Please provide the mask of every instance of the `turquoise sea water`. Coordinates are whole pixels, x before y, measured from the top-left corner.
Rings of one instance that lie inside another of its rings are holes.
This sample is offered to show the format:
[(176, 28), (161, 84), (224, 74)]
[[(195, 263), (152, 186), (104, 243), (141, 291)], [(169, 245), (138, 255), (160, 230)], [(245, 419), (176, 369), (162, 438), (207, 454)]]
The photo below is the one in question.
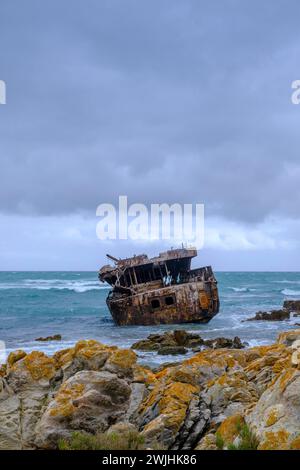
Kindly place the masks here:
[[(96, 272), (0, 272), (0, 340), (6, 343), (6, 353), (18, 348), (28, 351), (35, 349), (42, 350), (50, 354), (56, 350), (73, 345), (77, 340), (94, 338), (104, 343), (116, 345), (120, 347), (128, 347), (136, 340), (147, 337), (151, 333), (173, 329), (175, 325), (144, 327), (117, 327), (113, 323), (105, 302), (109, 288), (99, 284)], [(232, 337), (237, 335), (251, 345), (270, 343), (280, 331), (292, 328), (294, 323), (299, 321), (299, 317), (287, 322), (241, 322), (259, 310), (267, 310), (281, 307), (284, 300), (300, 298), (300, 273), (226, 272), (215, 273), (218, 281), (221, 305), (220, 313), (206, 325), (189, 324), (176, 327), (196, 331), (206, 338), (221, 336)], [(175, 359), (172, 357), (160, 357), (153, 353), (142, 353), (140, 359), (153, 363)], [(62, 334), (62, 341), (54, 342), (36, 342), (35, 337)]]

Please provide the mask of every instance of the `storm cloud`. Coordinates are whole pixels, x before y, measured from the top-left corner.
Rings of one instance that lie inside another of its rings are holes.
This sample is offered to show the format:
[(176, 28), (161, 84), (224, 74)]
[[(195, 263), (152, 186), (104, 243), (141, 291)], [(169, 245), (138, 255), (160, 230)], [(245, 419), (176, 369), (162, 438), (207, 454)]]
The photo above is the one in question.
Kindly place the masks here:
[(162, 202), (204, 203), (208, 220), (218, 220), (217, 227), (247, 227), (246, 232), (262, 227), (268, 232), (272, 220), (294, 222), (287, 244), (298, 237), (300, 159), (300, 106), (291, 104), (292, 82), (300, 78), (299, 57), (300, 34), (299, 23), (300, 5), (296, 0), (258, 1), (222, 0), (216, 1), (180, 0), (86, 0), (40, 2), (33, 0), (23, 2), (12, 0), (0, 5), (0, 78), (7, 84), (7, 104), (0, 107), (0, 211), (5, 221), (19, 216), (28, 220), (49, 219), (95, 213), (96, 206), (103, 202), (116, 203), (120, 194), (128, 194), (129, 201), (147, 204)]

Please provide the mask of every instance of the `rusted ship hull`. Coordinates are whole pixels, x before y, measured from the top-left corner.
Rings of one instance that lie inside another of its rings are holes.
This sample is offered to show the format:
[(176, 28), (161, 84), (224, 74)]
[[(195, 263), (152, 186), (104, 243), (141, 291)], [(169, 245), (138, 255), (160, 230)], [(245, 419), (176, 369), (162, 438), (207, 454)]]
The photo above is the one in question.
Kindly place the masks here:
[(101, 282), (106, 282), (113, 287), (107, 298), (107, 304), (114, 320), (117, 325), (148, 325), (186, 323), (207, 323), (219, 310), (219, 301), (216, 278), (210, 266), (195, 269), (191, 269), (191, 259), (197, 255), (197, 250), (193, 248), (182, 248), (160, 253), (158, 257), (150, 258), (146, 255), (139, 255), (131, 258), (117, 259), (107, 254), (108, 258), (114, 261), (114, 266), (106, 265), (99, 270), (99, 278)]
[(128, 325), (147, 325), (168, 324), (191, 323), (207, 323), (219, 312), (219, 303), (217, 287), (213, 288), (212, 292), (206, 290), (202, 282), (194, 282), (182, 285), (165, 287), (160, 289), (134, 295), (117, 299), (114, 295), (109, 295), (107, 299), (107, 305), (116, 324), (121, 326)]

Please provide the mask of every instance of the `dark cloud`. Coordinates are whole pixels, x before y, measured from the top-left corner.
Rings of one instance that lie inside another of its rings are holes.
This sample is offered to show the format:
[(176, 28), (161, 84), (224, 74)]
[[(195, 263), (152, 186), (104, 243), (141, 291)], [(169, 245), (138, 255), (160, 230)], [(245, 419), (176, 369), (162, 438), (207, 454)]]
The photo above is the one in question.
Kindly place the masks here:
[(23, 3), (12, 0), (0, 6), (0, 78), (7, 82), (7, 106), (0, 106), (0, 212), (43, 215), (68, 214), (82, 210), (94, 212), (100, 202), (114, 202), (119, 194), (128, 194), (130, 202), (205, 202), (208, 215), (219, 215), (238, 221), (259, 222), (273, 214), (298, 218), (300, 199), (298, 188), (300, 135), (299, 130), (300, 108), (291, 104), (291, 82), (299, 77), (299, 2), (278, 0), (243, 2), (235, 0), (203, 1), (81, 0), (44, 2), (29, 0)]

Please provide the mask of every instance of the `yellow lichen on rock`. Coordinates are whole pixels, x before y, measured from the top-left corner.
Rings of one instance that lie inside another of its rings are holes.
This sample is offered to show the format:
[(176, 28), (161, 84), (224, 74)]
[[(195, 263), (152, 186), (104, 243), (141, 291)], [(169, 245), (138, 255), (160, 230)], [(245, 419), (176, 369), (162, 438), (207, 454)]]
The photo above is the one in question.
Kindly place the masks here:
[(259, 450), (286, 450), (290, 447), (288, 443), (289, 433), (284, 429), (280, 429), (279, 431), (275, 432), (267, 432), (266, 431), (264, 440), (259, 444), (258, 449)]
[(157, 381), (156, 376), (152, 371), (147, 368), (138, 365), (134, 368), (134, 382), (145, 383), (143, 384), (150, 385)]
[(147, 412), (152, 407), (156, 405), (159, 411), (159, 415), (148, 423), (145, 426), (142, 433), (148, 440), (150, 437), (157, 438), (164, 429), (168, 429), (174, 437), (181, 427), (185, 419), (186, 413), (191, 400), (200, 389), (190, 384), (178, 382), (173, 382), (166, 386), (160, 384), (156, 386), (144, 402), (140, 410), (141, 413)]
[[(22, 362), (31, 375), (34, 380), (46, 379), (50, 379), (54, 376), (56, 372), (55, 363), (54, 359), (48, 356), (42, 352), (34, 351), (27, 355), (26, 355)], [(15, 367), (19, 365), (19, 361), (12, 366)]]
[(17, 350), (12, 352), (8, 355), (7, 362), (8, 366), (12, 367), (16, 362), (22, 359), (26, 356), (26, 352), (22, 350)]
[(2, 364), (1, 366), (0, 364), (0, 377), (4, 377), (7, 373), (7, 366), (6, 364)]
[(290, 450), (300, 450), (300, 434), (299, 436), (292, 440), (292, 442), (290, 444)]
[(56, 368), (58, 368), (62, 367), (72, 361), (72, 360), (74, 356), (74, 348), (68, 348), (56, 352), (55, 354), (54, 352), (53, 359), (54, 359)]
[(80, 384), (64, 384), (60, 389), (55, 399), (55, 404), (50, 411), (50, 415), (54, 417), (60, 416), (62, 417), (66, 417), (74, 413), (76, 409), (74, 405), (73, 400), (79, 398), (83, 393), (85, 388), (84, 385), (79, 383)]
[(169, 372), (166, 378), (166, 384), (175, 383), (173, 382), (178, 382), (191, 385), (196, 386), (198, 385), (200, 373), (198, 368), (194, 366), (189, 366), (184, 365), (177, 367), (173, 367), (169, 369)]
[(113, 351), (109, 359), (109, 364), (114, 365), (120, 368), (125, 369), (129, 369), (135, 365), (137, 360), (137, 358), (136, 354), (133, 350), (127, 349), (115, 349), (117, 350)]
[(282, 375), (281, 375), (279, 379), (280, 389), (282, 393), (283, 393), (286, 388), (291, 380), (295, 374), (295, 369), (289, 368), (291, 369), (286, 370), (286, 372)]
[(223, 421), (219, 427), (217, 431), (218, 434), (222, 439), (226, 445), (231, 444), (234, 440), (239, 434), (240, 428), (244, 423), (244, 419), (240, 414), (236, 414), (231, 416), (230, 416)]
[(77, 342), (74, 348), (74, 355), (77, 356), (82, 356), (86, 359), (89, 359), (93, 357), (101, 351), (105, 350), (108, 348), (106, 346), (99, 342), (95, 340), (82, 340)]
[(300, 339), (300, 329), (294, 329), (296, 330), (292, 330), (285, 332), (283, 332), (279, 334), (277, 339), (277, 343), (282, 344), (289, 346), (295, 341)]
[(278, 411), (277, 407), (273, 407), (272, 409), (268, 411), (268, 414), (266, 418), (266, 426), (268, 427), (273, 425), (277, 422), (279, 417), (278, 412)]
[(183, 407), (187, 407), (193, 395), (197, 393), (198, 388), (192, 385), (179, 382), (173, 382), (166, 387), (164, 391), (163, 395), (159, 403), (159, 408), (160, 412), (165, 414), (172, 413), (177, 410)]

